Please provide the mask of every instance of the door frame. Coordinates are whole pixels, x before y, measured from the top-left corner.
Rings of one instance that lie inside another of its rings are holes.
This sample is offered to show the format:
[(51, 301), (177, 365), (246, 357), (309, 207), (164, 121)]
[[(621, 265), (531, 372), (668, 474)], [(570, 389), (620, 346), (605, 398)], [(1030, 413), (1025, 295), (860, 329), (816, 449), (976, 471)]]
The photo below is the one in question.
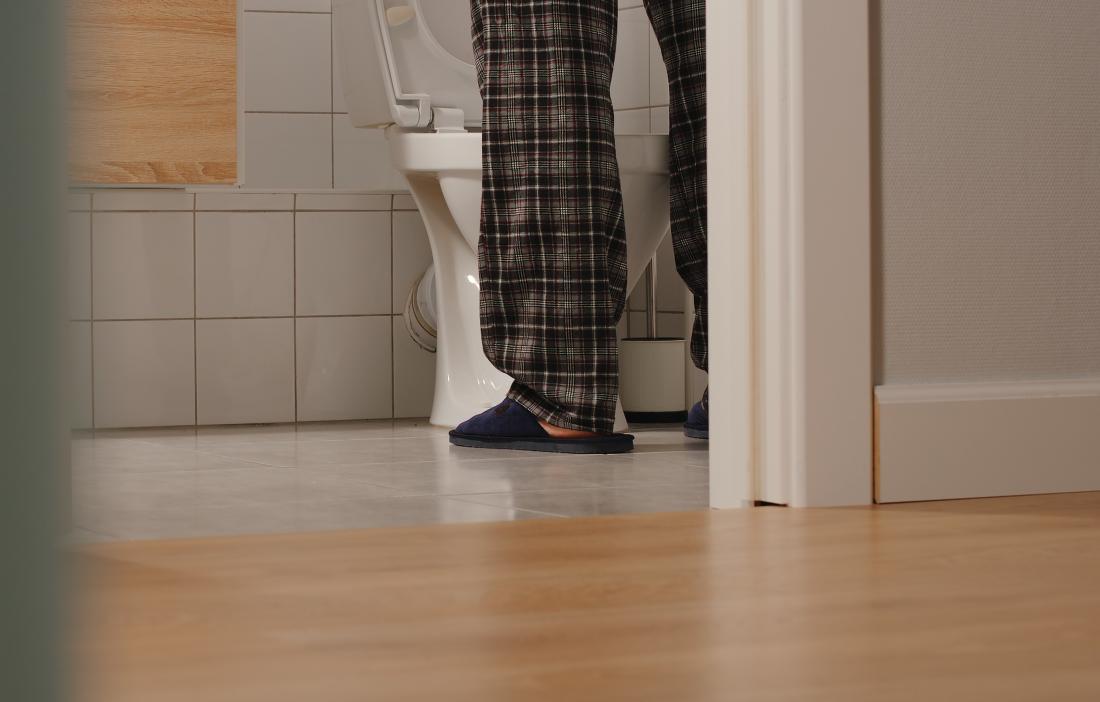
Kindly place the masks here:
[(868, 0), (712, 0), (707, 6), (709, 231), (709, 260), (710, 344), (710, 375), (713, 436), (710, 443), (711, 505), (717, 508), (748, 506), (760, 501), (799, 506), (869, 504), (873, 493), (870, 45)]

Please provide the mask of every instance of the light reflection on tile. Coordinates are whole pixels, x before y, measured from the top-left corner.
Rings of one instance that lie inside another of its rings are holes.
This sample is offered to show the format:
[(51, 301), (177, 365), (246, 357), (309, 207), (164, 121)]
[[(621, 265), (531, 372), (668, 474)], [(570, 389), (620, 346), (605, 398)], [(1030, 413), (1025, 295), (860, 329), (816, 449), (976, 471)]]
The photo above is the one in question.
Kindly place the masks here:
[(89, 518), (94, 527), (123, 539), (173, 538), (241, 534), (299, 532), (494, 521), (553, 517), (549, 515), (446, 498), (428, 497), (407, 497), (381, 500), (375, 499), (293, 503), (276, 509), (261, 505), (228, 506), (192, 505), (166, 509), (127, 509), (94, 515)]
[(633, 513), (686, 511), (708, 509), (708, 489), (706, 485), (663, 485), (644, 488), (610, 488), (486, 494), (480, 495), (470, 495), (454, 498), (483, 504), (514, 509), (530, 510), (567, 517), (575, 517)]
[(75, 532), (70, 540), (162, 538), (337, 529), (697, 509), (707, 508), (707, 443), (683, 438), (677, 426), (659, 426), (636, 431), (636, 452), (611, 456), (584, 456), (450, 447), (445, 431), (420, 420), (384, 421), (74, 432), (72, 440)]

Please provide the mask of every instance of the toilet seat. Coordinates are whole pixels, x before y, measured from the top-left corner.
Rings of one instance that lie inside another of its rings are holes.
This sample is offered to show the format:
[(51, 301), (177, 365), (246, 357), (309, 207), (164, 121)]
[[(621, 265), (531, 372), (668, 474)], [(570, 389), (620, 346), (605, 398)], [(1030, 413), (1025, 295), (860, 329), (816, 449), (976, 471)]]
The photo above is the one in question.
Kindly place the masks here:
[(471, 41), (471, 17), (468, 3), (456, 0), (333, 0), (337, 52), (342, 65), (360, 67), (350, 75), (344, 71), (345, 93), (352, 125), (359, 127), (380, 127), (392, 124), (408, 129), (431, 129), (441, 132), (458, 132), (481, 125), (481, 101)]

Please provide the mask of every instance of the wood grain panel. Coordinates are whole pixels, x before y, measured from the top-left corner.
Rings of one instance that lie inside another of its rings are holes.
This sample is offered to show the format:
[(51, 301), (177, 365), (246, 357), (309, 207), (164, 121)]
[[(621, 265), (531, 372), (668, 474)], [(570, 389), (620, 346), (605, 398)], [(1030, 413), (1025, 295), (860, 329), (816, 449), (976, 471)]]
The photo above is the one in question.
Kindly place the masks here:
[(82, 183), (234, 183), (237, 171), (237, 121), (236, 12), (234, 0), (71, 0), (69, 14), (70, 180)]
[(82, 548), (75, 635), (76, 688), (84, 702), (269, 702), (393, 700), (600, 702), (739, 700), (838, 702), (1100, 700), (1100, 493), (1083, 494), (843, 509), (764, 509), (245, 537), (104, 544)]

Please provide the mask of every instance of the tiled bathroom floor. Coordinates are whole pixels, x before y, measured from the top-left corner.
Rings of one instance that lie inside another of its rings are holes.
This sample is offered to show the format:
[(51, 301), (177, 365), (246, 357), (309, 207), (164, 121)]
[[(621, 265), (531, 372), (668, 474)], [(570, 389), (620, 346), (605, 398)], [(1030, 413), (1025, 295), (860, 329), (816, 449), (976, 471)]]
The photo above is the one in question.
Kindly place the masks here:
[(445, 431), (415, 420), (266, 426), (133, 430), (75, 434), (72, 443), (75, 540), (90, 541), (306, 531), (702, 509), (707, 508), (708, 460), (707, 443), (683, 438), (677, 426), (636, 430), (636, 452), (611, 456), (574, 456), (505, 451), (483, 451), (449, 446)]

